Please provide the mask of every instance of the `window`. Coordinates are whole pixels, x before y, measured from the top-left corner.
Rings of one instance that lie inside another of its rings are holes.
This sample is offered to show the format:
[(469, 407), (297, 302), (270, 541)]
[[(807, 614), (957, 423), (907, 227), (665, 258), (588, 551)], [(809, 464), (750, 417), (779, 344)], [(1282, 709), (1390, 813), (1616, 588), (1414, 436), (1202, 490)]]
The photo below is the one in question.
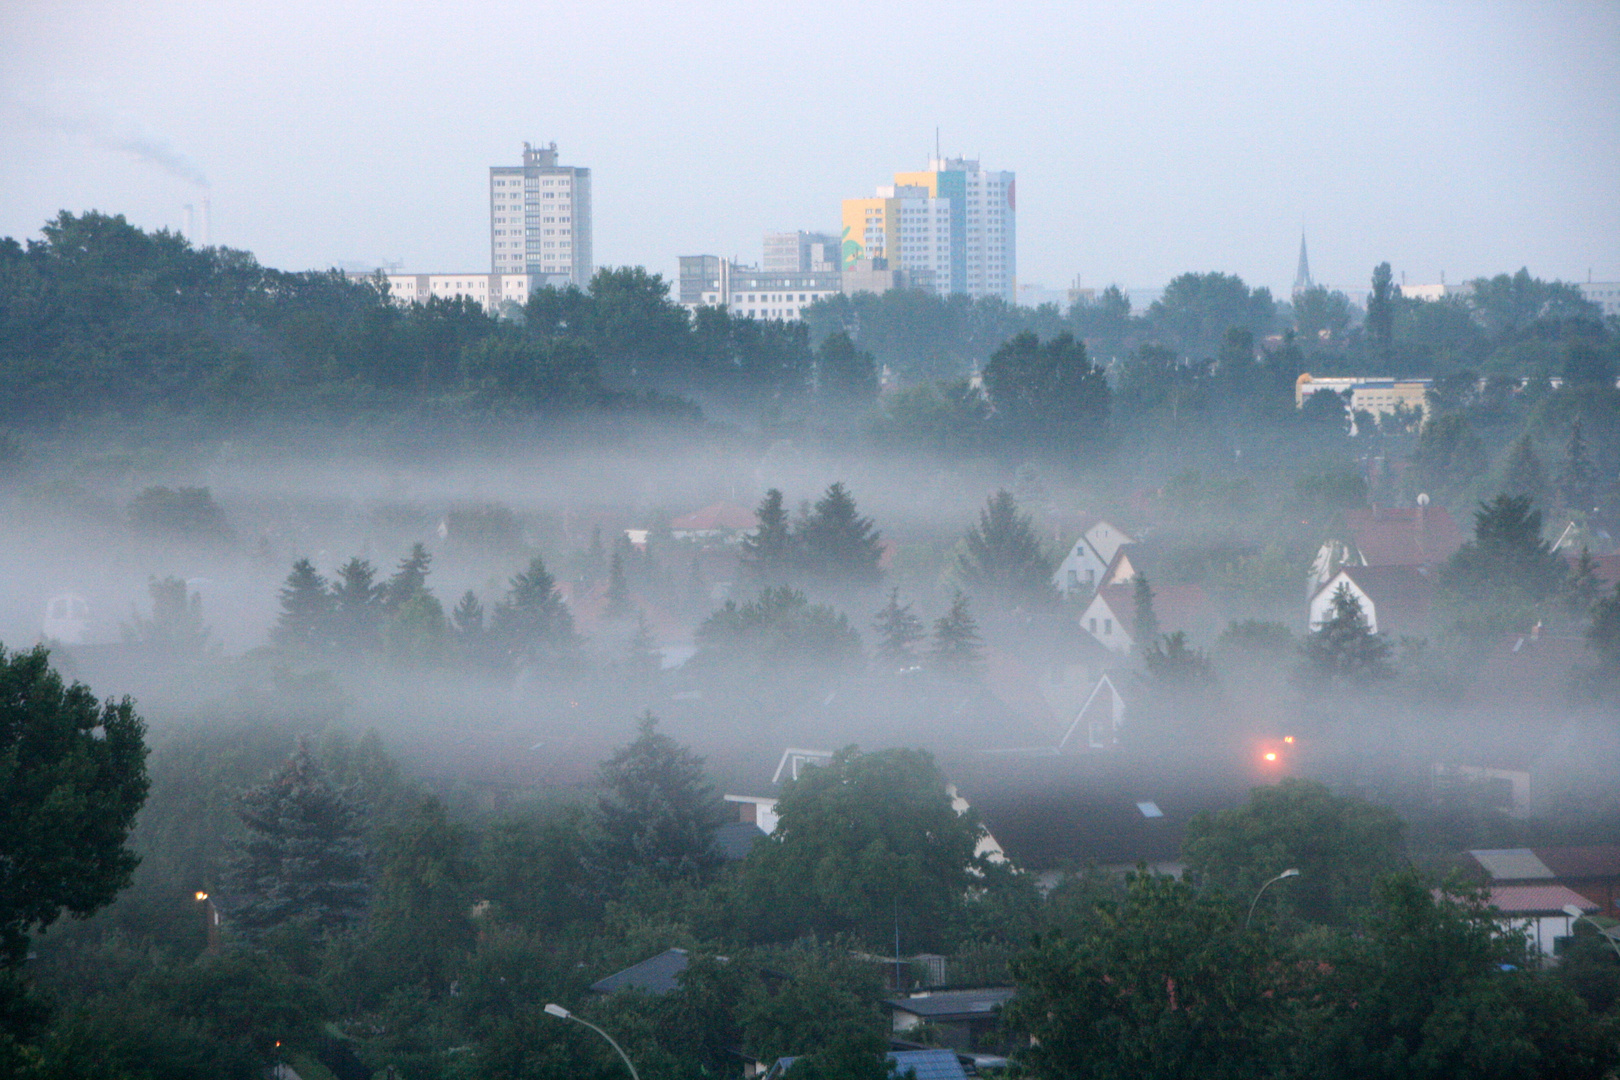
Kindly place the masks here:
[(1089, 621), (1089, 632), (1095, 635), (1097, 632), (1097, 619), (1093, 617)]
[(1112, 633), (1112, 619), (1104, 619), (1104, 634), (1110, 636)]
[(1079, 584), (1079, 578), (1078, 573), (1075, 569), (1070, 569), (1067, 574), (1068, 580), (1068, 588), (1073, 589), (1078, 588)]

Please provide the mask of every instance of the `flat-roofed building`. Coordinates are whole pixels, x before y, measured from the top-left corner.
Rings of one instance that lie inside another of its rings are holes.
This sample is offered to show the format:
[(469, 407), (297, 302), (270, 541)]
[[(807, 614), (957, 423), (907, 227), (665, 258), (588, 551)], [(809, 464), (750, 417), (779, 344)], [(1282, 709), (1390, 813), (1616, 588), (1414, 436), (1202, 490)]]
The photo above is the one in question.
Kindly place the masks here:
[(534, 287), (574, 285), (584, 289), (593, 275), (591, 171), (586, 168), (559, 165), (556, 143), (539, 149), (525, 142), (522, 165), (490, 167), (490, 235), (493, 273), (526, 274), (535, 279)]
[(799, 270), (787, 271), (740, 265), (717, 255), (681, 256), (678, 283), (678, 301), (693, 312), (702, 307), (725, 307), (733, 314), (755, 319), (798, 321), (807, 307), (819, 300), (842, 292), (842, 273), (837, 269), (814, 271)]
[(385, 274), (390, 298), (396, 304), (426, 303), (430, 299), (450, 300), (460, 298), (472, 300), (489, 312), (498, 313), (503, 302), (510, 301), (522, 306), (536, 286), (530, 274), (470, 273)]

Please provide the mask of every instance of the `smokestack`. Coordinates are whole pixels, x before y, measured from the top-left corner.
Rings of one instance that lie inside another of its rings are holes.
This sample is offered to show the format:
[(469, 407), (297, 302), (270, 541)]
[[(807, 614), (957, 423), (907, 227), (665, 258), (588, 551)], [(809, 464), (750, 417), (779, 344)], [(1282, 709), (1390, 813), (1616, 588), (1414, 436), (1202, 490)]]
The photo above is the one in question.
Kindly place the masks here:
[(184, 204), (185, 220), (184, 233), (187, 240), (194, 242), (195, 234), (194, 227), (195, 229), (194, 205), (190, 203)]
[(211, 197), (205, 194), (202, 200), (203, 215), (202, 238), (204, 247), (211, 247)]

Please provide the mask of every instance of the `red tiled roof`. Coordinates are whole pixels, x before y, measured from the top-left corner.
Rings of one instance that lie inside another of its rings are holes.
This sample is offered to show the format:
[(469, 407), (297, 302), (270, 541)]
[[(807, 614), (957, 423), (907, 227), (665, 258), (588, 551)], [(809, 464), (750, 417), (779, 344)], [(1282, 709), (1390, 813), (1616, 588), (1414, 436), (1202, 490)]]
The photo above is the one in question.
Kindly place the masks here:
[(1539, 848), (1535, 849), (1536, 856), (1561, 879), (1604, 877), (1620, 877), (1620, 844), (1586, 846)]
[(753, 510), (727, 503), (717, 503), (673, 519), (670, 523), (671, 530), (700, 532), (715, 531), (746, 532), (758, 528), (758, 518)]
[[(1214, 609), (1203, 589), (1195, 585), (1152, 585), (1154, 612), (1162, 634), (1185, 630), (1192, 633), (1204, 630), (1215, 620)], [(1116, 619), (1134, 642), (1137, 638), (1136, 623), (1135, 582), (1102, 586), (1098, 594), (1113, 612)]]
[(1398, 508), (1378, 508), (1348, 511), (1346, 518), (1354, 545), (1369, 566), (1404, 566), (1435, 565), (1449, 558), (1463, 543), (1464, 538), (1447, 509), (1432, 504), (1424, 507)]
[(1402, 565), (1348, 566), (1340, 568), (1373, 601), (1379, 632), (1396, 636), (1402, 633), (1422, 634), (1427, 632), (1435, 591), (1434, 577), (1425, 566)]
[(1494, 886), (1489, 889), (1490, 904), (1506, 915), (1561, 914), (1565, 905), (1573, 904), (1588, 912), (1599, 910), (1598, 906), (1585, 897), (1562, 885), (1548, 884), (1544, 885), (1506, 885)]
[[(1601, 555), (1592, 557), (1595, 564), (1594, 573), (1601, 584), (1607, 587), (1611, 587), (1620, 582), (1620, 555)], [(1580, 558), (1578, 553), (1570, 553), (1566, 550), (1564, 554), (1572, 572)]]

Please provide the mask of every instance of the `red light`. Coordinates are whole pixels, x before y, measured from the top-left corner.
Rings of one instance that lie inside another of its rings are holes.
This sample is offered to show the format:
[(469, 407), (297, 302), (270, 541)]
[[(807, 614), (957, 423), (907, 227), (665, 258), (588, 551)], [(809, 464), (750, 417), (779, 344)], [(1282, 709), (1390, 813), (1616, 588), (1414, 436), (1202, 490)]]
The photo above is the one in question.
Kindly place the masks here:
[(1275, 762), (1277, 759), (1277, 754), (1274, 752), (1268, 752), (1264, 754), (1264, 759), (1268, 762)]

